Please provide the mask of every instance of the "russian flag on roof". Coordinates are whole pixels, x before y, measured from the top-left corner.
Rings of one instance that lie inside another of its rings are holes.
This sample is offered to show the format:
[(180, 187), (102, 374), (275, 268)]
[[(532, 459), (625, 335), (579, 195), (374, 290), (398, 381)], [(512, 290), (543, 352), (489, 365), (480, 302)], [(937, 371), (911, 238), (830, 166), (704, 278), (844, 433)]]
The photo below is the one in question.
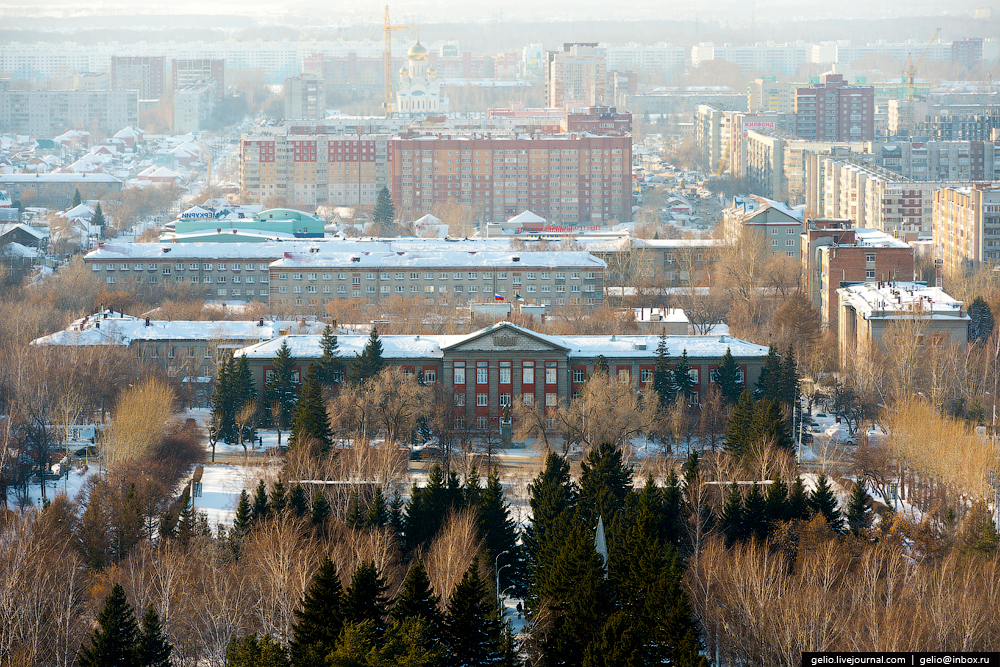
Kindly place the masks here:
[(498, 294), (495, 294), (494, 297), (496, 301), (504, 301), (504, 297)]

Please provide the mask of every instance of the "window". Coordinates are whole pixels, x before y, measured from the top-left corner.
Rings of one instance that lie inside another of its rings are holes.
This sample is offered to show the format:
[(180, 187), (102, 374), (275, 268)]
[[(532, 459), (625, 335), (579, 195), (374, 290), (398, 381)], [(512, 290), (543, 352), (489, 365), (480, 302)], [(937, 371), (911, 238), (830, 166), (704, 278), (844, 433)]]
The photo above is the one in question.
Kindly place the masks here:
[(465, 420), (464, 416), (457, 416), (455, 419), (454, 425), (456, 429), (465, 429)]
[(876, 261), (876, 257), (875, 253), (866, 253), (866, 257), (865, 261), (868, 263), (872, 263)]
[(876, 277), (876, 270), (874, 269), (866, 269), (866, 279), (875, 279)]
[(522, 394), (522, 403), (527, 407), (534, 407), (534, 394), (530, 393), (526, 393)]
[(512, 394), (508, 393), (501, 393), (499, 397), (500, 399), (500, 407), (506, 407), (511, 405)]
[(361, 283), (361, 277), (359, 276), (356, 276), (352, 277), (352, 284), (355, 285), (360, 285)]
[(484, 407), (488, 406), (488, 393), (477, 393), (476, 403), (477, 407)]
[(630, 381), (630, 369), (619, 369), (617, 373), (618, 381), (623, 384), (628, 384)]
[(653, 369), (640, 369), (640, 381), (643, 385), (651, 381), (653, 377)]
[(468, 279), (471, 280), (477, 280), (478, 278), (478, 273), (476, 272), (472, 272), (468, 273)]
[(522, 384), (533, 384), (535, 380), (534, 379), (534, 367), (524, 367), (522, 370)]
[(461, 407), (465, 406), (465, 393), (461, 392), (454, 394), (454, 405)]
[(484, 430), (488, 428), (488, 417), (484, 416), (477, 416), (477, 429)]
[(584, 382), (586, 378), (585, 377), (585, 370), (581, 369), (573, 369), (573, 382), (576, 383)]
[(545, 368), (545, 383), (548, 384), (553, 385), (557, 383), (557, 369), (553, 367)]
[(432, 383), (436, 382), (436, 369), (426, 369), (422, 371), (423, 375), (423, 379), (425, 383)]
[(558, 395), (555, 393), (545, 393), (545, 407), (556, 407), (558, 403)]
[(794, 239), (786, 239), (785, 244), (787, 246), (794, 246)]
[(424, 292), (427, 293), (433, 293), (435, 289), (436, 288), (432, 285), (425, 285), (424, 288)]
[[(511, 384), (511, 369), (508, 364), (508, 367), (501, 367), (499, 370), (499, 384)], [(511, 362), (501, 362), (501, 364), (505, 363), (509, 364)]]
[(484, 367), (479, 367), (476, 369), (477, 375), (477, 384), (488, 384), (488, 368)]
[(453, 371), (453, 384), (460, 385), (458, 384), (465, 385), (465, 368), (463, 367), (460, 368), (456, 367)]

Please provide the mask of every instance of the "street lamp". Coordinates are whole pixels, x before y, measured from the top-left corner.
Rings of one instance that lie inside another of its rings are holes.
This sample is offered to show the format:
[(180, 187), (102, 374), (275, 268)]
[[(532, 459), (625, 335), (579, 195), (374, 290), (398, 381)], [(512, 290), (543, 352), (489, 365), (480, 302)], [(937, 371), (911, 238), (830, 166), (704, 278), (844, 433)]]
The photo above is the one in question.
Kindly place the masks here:
[[(498, 568), (498, 562), (500, 557), (506, 554), (510, 554), (510, 550), (505, 550), (497, 555), (495, 559), (496, 587), (498, 603), (498, 606), (501, 602), (500, 576), (500, 572), (503, 568)], [(504, 568), (508, 567), (511, 564), (507, 563), (509, 564), (505, 564)]]

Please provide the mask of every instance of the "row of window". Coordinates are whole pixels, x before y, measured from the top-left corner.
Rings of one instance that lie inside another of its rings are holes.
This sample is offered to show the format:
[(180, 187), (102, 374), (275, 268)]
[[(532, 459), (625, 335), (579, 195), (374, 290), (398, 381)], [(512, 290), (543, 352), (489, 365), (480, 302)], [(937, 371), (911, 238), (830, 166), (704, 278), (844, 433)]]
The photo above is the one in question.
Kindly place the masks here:
[[(420, 280), (420, 272), (397, 272), (393, 274), (386, 272), (369, 272), (363, 277), (367, 280), (375, 280), (388, 281), (393, 279), (398, 280)], [(433, 272), (423, 272), (423, 280), (463, 280), (465, 275), (470, 280), (478, 280), (479, 272), (441, 272), (437, 274)], [(333, 273), (294, 273), (278, 273), (279, 280), (299, 280), (317, 281), (322, 274), (322, 280), (327, 281), (333, 280)], [(569, 272), (569, 280), (580, 280), (582, 275), (585, 280), (595, 280), (599, 275), (595, 272), (587, 272), (583, 274), (579, 271)], [(529, 280), (538, 279), (539, 272), (524, 272), (524, 279)], [(508, 271), (496, 272), (496, 280), (508, 280)], [(567, 272), (555, 272), (555, 280), (566, 280)], [(522, 279), (521, 274), (516, 274), (512, 276), (512, 284), (520, 284)], [(494, 272), (482, 272), (483, 280), (493, 280)], [(541, 280), (550, 280), (553, 272), (540, 272)], [(358, 275), (352, 275), (352, 284), (361, 284), (362, 276)], [(347, 280), (347, 273), (337, 273), (337, 280)]]

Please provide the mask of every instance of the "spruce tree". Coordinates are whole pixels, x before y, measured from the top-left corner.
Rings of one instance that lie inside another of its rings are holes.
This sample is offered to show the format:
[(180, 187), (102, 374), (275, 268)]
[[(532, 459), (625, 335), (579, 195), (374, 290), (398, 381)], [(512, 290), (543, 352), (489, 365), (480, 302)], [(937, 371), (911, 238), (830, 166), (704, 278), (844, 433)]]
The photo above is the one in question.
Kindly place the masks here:
[(333, 434), (325, 404), (322, 395), (322, 389), (315, 364), (310, 364), (307, 371), (301, 397), (295, 410), (294, 424), (289, 439), (290, 448), (295, 447), (302, 443), (317, 446), (320, 453), (327, 453), (332, 445)]
[(351, 381), (358, 385), (362, 385), (376, 377), (386, 365), (382, 356), (383, 348), (376, 327), (372, 325), (369, 339), (361, 354), (357, 356), (351, 368)]
[(97, 227), (101, 228), (101, 233), (103, 237), (103, 228), (107, 225), (100, 202), (98, 202), (95, 208), (95, 212), (91, 219), (91, 227), (97, 228)]
[(321, 384), (329, 386), (337, 383), (342, 376), (343, 370), (343, 362), (339, 354), (338, 338), (330, 325), (326, 325), (322, 333), (320, 344), (322, 355), (317, 364), (317, 371)]
[(737, 457), (742, 457), (748, 452), (750, 443), (748, 439), (754, 416), (754, 405), (749, 391), (743, 391), (740, 396), (738, 402), (730, 414), (727, 424), (725, 435), (724, 450)]
[(142, 667), (171, 667), (170, 656), (173, 648), (163, 633), (159, 617), (150, 604), (143, 616), (141, 624), (142, 630), (137, 646), (138, 664)]
[(743, 500), (738, 485), (734, 479), (731, 485), (724, 504), (719, 520), (719, 527), (725, 538), (728, 547), (747, 539), (748, 533), (745, 521), (743, 506)]
[(516, 524), (512, 518), (504, 494), (502, 485), (499, 479), (499, 468), (494, 466), (487, 480), (487, 485), (474, 506), (477, 510), (477, 520), (479, 535), (488, 558), (499, 559), (496, 563), (501, 570), (500, 575), (501, 592), (508, 586), (520, 581), (520, 563)]
[(778, 398), (780, 378), (780, 360), (773, 345), (769, 347), (768, 354), (759, 376), (755, 384), (754, 398), (762, 398), (771, 399)]
[(647, 636), (643, 625), (636, 624), (631, 614), (621, 609), (611, 615), (591, 642), (587, 645), (583, 658), (582, 667), (644, 667), (649, 664), (646, 655)]
[(459, 502), (464, 506), (478, 509), (482, 498), (483, 490), (480, 477), (475, 462), (470, 467), (469, 471), (466, 475), (464, 484), (461, 493), (461, 498)]
[(178, 517), (177, 538), (180, 543), (185, 546), (189, 545), (190, 541), (196, 532), (195, 517), (189, 486), (185, 486), (179, 502)]
[(275, 481), (270, 496), (270, 509), (275, 515), (279, 515), (286, 509), (288, 500), (284, 483), (280, 479)]
[(301, 483), (297, 482), (289, 494), (288, 506), (294, 516), (298, 518), (302, 518), (311, 512), (307, 495)]
[[(233, 637), (226, 653), (226, 667), (290, 667), (287, 649), (279, 642), (273, 640), (269, 634), (258, 637), (255, 633), (241, 638)], [(325, 660), (321, 661), (298, 663), (302, 665), (326, 665)]]
[(479, 559), (475, 558), (455, 588), (448, 602), (445, 623), (446, 643), (448, 647), (447, 661), (449, 665), (476, 667), (488, 667), (497, 663), (501, 653), (502, 628), (495, 599), (479, 572)]
[(242, 536), (248, 532), (253, 522), (253, 509), (250, 498), (245, 489), (242, 489), (235, 513), (233, 525), (233, 531)]
[(580, 488), (577, 507), (577, 516), (588, 525), (595, 527), (599, 516), (604, 516), (607, 523), (624, 508), (626, 500), (631, 495), (633, 468), (625, 460), (621, 451), (611, 443), (605, 442), (592, 449), (581, 465)]
[(843, 522), (836, 498), (825, 474), (820, 474), (817, 479), (815, 487), (809, 496), (809, 506), (813, 514), (822, 514), (830, 528), (837, 533), (843, 533)]
[(263, 480), (260, 480), (255, 491), (252, 503), (252, 514), (251, 523), (256, 523), (267, 519), (271, 511), (265, 484)]
[(238, 361), (233, 362), (232, 384), (233, 406), (233, 431), (242, 443), (253, 442), (257, 437), (257, 420), (252, 418), (241, 423), (237, 423), (237, 416), (249, 405), (255, 417), (257, 413), (258, 391), (248, 359), (245, 355), (241, 355)]
[(741, 394), (745, 389), (740, 370), (731, 352), (729, 347), (720, 360), (719, 365), (715, 372), (716, 376), (715, 382), (719, 389), (724, 401), (729, 405), (735, 405), (738, 401)]
[(790, 344), (782, 360), (779, 371), (778, 396), (781, 404), (789, 408), (793, 408), (798, 404), (799, 382), (797, 368), (794, 356), (794, 350)]
[(666, 483), (661, 492), (662, 502), (662, 513), (660, 537), (676, 547), (680, 546), (683, 538), (686, 520), (683, 490), (675, 469), (672, 466), (668, 472)]
[(780, 449), (790, 451), (794, 448), (789, 429), (789, 424), (784, 420), (778, 398), (772, 399), (761, 398), (755, 404), (749, 429), (746, 438), (746, 443), (748, 447), (759, 444), (768, 443)]
[(294, 611), (296, 619), (289, 647), (292, 665), (305, 667), (325, 667), (325, 657), (336, 647), (337, 641), (344, 623), (342, 586), (331, 558), (325, 557), (303, 598), (301, 608)]
[(657, 347), (657, 354), (653, 374), (652, 388), (657, 394), (661, 407), (672, 404), (678, 392), (673, 380), (673, 374), (670, 365), (666, 335), (661, 333)]
[(404, 515), (403, 511), (405, 504), (398, 490), (394, 491), (392, 500), (389, 505), (389, 523), (395, 530), (397, 535), (402, 535), (404, 530)]
[(694, 392), (696, 384), (690, 373), (692, 369), (689, 362), (686, 349), (684, 349), (675, 366), (672, 373), (673, 378), (673, 382), (676, 388), (678, 396), (682, 397), (686, 404)]
[(765, 498), (765, 513), (769, 523), (774, 526), (789, 519), (788, 498), (788, 489), (779, 472), (774, 478), (768, 488)]
[(211, 400), (212, 419), (210, 425), (212, 441), (232, 443), (236, 443), (235, 409), (236, 395), (235, 397), (234, 366), (232, 356), (228, 356), (219, 366), (219, 370)]
[(852, 534), (859, 535), (870, 526), (872, 507), (872, 500), (866, 490), (865, 481), (859, 477), (855, 481), (847, 503), (846, 514), (847, 525)]
[(977, 296), (968, 308), (968, 314), (970, 318), (968, 326), (968, 343), (983, 343), (989, 338), (995, 326), (995, 322), (989, 305), (982, 296)]
[(435, 641), (440, 640), (443, 627), (443, 618), (439, 608), (440, 602), (440, 597), (434, 593), (432, 585), (424, 567), (422, 560), (418, 560), (416, 564), (409, 570), (403, 584), (403, 589), (391, 611), (391, 615), (394, 620), (399, 622), (412, 618), (421, 618), (428, 622), (431, 638)]
[[(285, 338), (271, 362), (272, 367), (266, 386), (266, 408), (265, 413), (271, 420), (272, 425), (285, 430), (291, 422), (297, 400), (298, 383), (295, 377), (295, 367), (298, 363), (296, 359), (291, 356), (291, 351)], [(273, 415), (271, 409), (276, 407)]]
[(540, 600), (539, 593), (550, 570), (551, 561), (562, 547), (561, 541), (565, 538), (566, 524), (575, 512), (576, 502), (576, 490), (570, 478), (569, 462), (554, 452), (550, 452), (546, 458), (545, 467), (529, 485), (529, 505), (534, 519), (525, 527), (522, 540), (526, 564), (525, 571), (528, 587), (528, 605), (533, 608)]
[(388, 584), (371, 560), (358, 566), (353, 575), (351, 583), (345, 592), (343, 605), (345, 621), (353, 623), (372, 622), (376, 632), (380, 637), (386, 629), (386, 618), (388, 614), (388, 599), (386, 595)]
[(348, 506), (346, 521), (346, 525), (350, 528), (356, 530), (365, 527), (365, 514), (361, 508), (360, 498), (358, 493), (354, 492), (351, 496)]
[(322, 528), (330, 517), (332, 513), (332, 508), (327, 498), (321, 491), (317, 491), (314, 496), (312, 503), (311, 516), (311, 521), (313, 525)]
[(751, 536), (762, 542), (767, 538), (770, 528), (766, 511), (766, 500), (757, 483), (753, 483), (744, 498), (743, 503), (744, 530), (747, 537)]
[(381, 528), (387, 525), (390, 519), (388, 506), (387, 506), (384, 495), (380, 486), (376, 486), (371, 503), (370, 503), (365, 521), (367, 526), (375, 528)]
[(111, 592), (105, 600), (104, 605), (97, 619), (98, 627), (90, 636), (90, 646), (82, 646), (77, 657), (78, 664), (82, 667), (139, 667), (137, 649), (140, 632), (135, 619), (133, 608), (127, 601), (123, 587), (119, 584), (115, 584)]
[(71, 203), (71, 208), (78, 206), (82, 204), (82, 197), (79, 189), (77, 188), (74, 193)]
[(787, 504), (787, 520), (807, 520), (810, 515), (810, 509), (808, 500), (808, 496), (803, 483), (801, 477), (797, 477), (789, 492)]
[(379, 191), (373, 211), (373, 222), (378, 227), (380, 236), (385, 236), (389, 235), (390, 228), (395, 218), (395, 211), (391, 196), (387, 187), (383, 186), (383, 188)]

